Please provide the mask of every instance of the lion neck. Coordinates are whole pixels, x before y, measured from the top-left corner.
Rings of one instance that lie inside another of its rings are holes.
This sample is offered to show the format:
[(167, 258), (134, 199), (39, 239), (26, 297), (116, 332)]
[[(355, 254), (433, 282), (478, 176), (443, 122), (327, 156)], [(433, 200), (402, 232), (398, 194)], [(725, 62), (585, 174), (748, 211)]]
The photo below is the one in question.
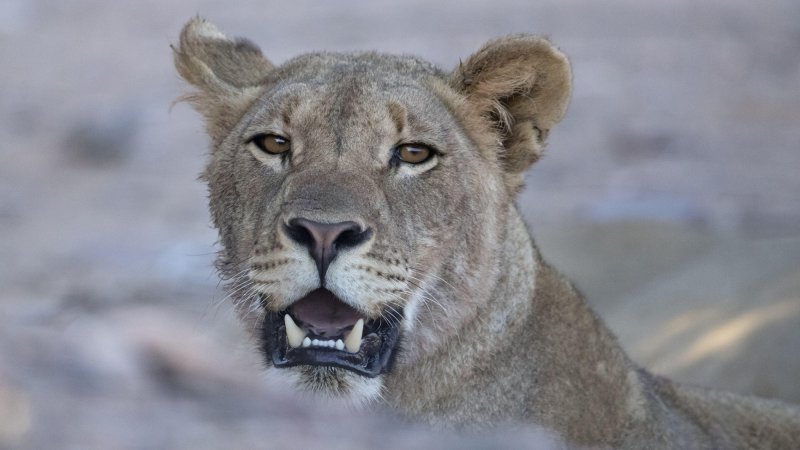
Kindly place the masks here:
[[(525, 345), (521, 341), (513, 345), (511, 340), (523, 335), (522, 327), (530, 316), (535, 289), (538, 264), (538, 253), (515, 206), (510, 205), (500, 240), (501, 246), (495, 266), (497, 270), (481, 276), (494, 280), (493, 285), (481, 299), (471, 293), (455, 294), (461, 298), (450, 299), (450, 304), (459, 307), (459, 311), (449, 314), (460, 321), (459, 332), (441, 344), (436, 351), (403, 364), (398, 364), (386, 379), (385, 399), (412, 416), (420, 416), (443, 425), (474, 421), (473, 411), (495, 409), (491, 404), (481, 404), (495, 395), (482, 395), (486, 387), (474, 385), (484, 379), (500, 376), (507, 377), (502, 367), (508, 367), (501, 359), (508, 358), (514, 361), (514, 365), (525, 364), (524, 358), (516, 355)], [(521, 408), (520, 401), (515, 406), (509, 398), (507, 408)], [(508, 416), (516, 415), (514, 411), (507, 410)]]
[[(493, 425), (514, 418), (527, 417), (538, 424), (569, 436), (584, 436), (587, 442), (611, 442), (619, 437), (633, 410), (639, 407), (640, 392), (632, 366), (614, 338), (573, 287), (543, 261), (515, 207), (511, 205), (501, 254), (499, 275), (490, 296), (477, 304), (472, 320), (462, 325), (462, 334), (456, 339), (449, 340), (438, 351), (414, 363), (400, 366), (386, 380), (385, 400), (409, 414), (443, 426), (476, 425)], [(576, 415), (587, 416), (584, 421), (562, 420)], [(580, 430), (572, 429), (576, 423), (583, 423)]]

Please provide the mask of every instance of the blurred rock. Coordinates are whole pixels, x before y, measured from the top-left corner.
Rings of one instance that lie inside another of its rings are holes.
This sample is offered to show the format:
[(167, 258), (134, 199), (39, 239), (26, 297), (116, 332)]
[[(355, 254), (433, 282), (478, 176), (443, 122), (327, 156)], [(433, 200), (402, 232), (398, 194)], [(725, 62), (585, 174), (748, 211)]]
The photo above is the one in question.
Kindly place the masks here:
[(746, 394), (753, 394), (800, 403), (800, 352), (800, 283), (800, 237), (770, 238), (750, 238), (712, 234), (664, 223), (615, 222), (599, 225), (582, 225), (538, 230), (538, 241), (546, 258), (574, 281), (617, 336), (634, 361), (655, 372), (687, 383), (698, 384)]
[(68, 158), (75, 163), (92, 167), (119, 165), (129, 159), (134, 148), (134, 141), (140, 129), (141, 116), (137, 109), (130, 107), (108, 112), (102, 111), (96, 111), (88, 117), (77, 120), (75, 125), (69, 130), (63, 142), (63, 149)]
[(623, 130), (613, 135), (610, 147), (614, 155), (623, 163), (629, 163), (641, 159), (650, 159), (666, 156), (667, 151), (672, 151), (672, 145), (675, 139), (671, 134), (665, 132), (635, 133)]

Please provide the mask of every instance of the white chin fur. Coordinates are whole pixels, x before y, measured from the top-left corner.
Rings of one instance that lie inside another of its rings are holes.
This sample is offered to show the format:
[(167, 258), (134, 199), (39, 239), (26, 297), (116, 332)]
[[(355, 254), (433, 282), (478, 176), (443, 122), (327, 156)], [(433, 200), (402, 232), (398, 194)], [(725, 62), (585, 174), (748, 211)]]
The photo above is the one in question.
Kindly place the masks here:
[(309, 399), (317, 401), (321, 399), (336, 404), (342, 404), (349, 407), (360, 408), (376, 402), (382, 398), (383, 383), (381, 377), (369, 378), (342, 370), (344, 377), (343, 381), (348, 387), (346, 392), (334, 391), (323, 388), (317, 388), (309, 383), (304, 374), (297, 368), (283, 368), (279, 369), (272, 367), (266, 369), (265, 376), (268, 383), (284, 392), (295, 392)]

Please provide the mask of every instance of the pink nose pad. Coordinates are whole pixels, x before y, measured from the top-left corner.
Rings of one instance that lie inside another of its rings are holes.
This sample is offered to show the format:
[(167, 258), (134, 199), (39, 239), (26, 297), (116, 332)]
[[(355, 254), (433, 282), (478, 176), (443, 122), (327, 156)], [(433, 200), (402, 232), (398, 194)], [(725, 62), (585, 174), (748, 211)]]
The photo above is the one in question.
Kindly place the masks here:
[(338, 251), (344, 248), (356, 247), (368, 240), (371, 234), (371, 229), (363, 229), (358, 223), (350, 221), (335, 223), (320, 223), (301, 218), (290, 219), (284, 226), (285, 233), (294, 241), (308, 248), (310, 254), (316, 263), (322, 284), (324, 284), (325, 275), (330, 264), (336, 256)]

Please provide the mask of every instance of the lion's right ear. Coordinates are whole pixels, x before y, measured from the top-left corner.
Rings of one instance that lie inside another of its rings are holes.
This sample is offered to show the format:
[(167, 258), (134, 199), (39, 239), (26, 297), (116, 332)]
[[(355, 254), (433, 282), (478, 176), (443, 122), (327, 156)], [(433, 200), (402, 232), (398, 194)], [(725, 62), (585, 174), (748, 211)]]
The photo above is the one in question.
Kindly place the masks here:
[(193, 104), (198, 111), (205, 116), (209, 133), (215, 141), (221, 139), (225, 133), (231, 129), (254, 100), (257, 99), (263, 88), (263, 80), (273, 67), (256, 45), (245, 39), (230, 39), (218, 30), (214, 25), (202, 18), (196, 17), (189, 21), (182, 30), (178, 46), (172, 46), (176, 69), (184, 79), (200, 90), (184, 97)]

